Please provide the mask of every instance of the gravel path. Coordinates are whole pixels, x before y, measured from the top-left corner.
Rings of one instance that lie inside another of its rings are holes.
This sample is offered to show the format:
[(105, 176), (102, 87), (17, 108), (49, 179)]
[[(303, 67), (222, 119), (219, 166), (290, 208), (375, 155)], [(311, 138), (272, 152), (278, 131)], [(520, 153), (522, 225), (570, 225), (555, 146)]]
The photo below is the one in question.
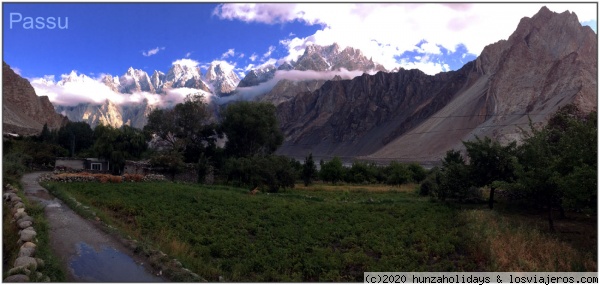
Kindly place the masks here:
[(38, 202), (45, 206), (45, 214), (49, 224), (51, 245), (54, 252), (68, 270), (67, 274), (67, 281), (82, 282), (163, 282), (168, 281), (152, 274), (147, 265), (117, 240), (99, 229), (89, 221), (81, 217), (71, 210), (61, 201), (53, 196), (37, 182), (38, 177), (45, 172), (35, 172), (24, 175), (22, 179), (25, 194), (30, 200)]

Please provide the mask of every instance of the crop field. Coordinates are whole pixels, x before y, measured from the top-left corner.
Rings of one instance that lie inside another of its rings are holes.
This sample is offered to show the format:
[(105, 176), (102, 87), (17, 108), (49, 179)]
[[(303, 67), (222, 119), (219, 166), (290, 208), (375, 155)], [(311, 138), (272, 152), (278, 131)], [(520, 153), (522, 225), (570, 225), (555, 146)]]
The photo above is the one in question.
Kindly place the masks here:
[[(210, 281), (218, 281), (220, 277), (226, 281), (362, 281), (364, 271), (504, 271), (508, 269), (540, 271), (596, 270), (595, 255), (586, 255), (569, 245), (541, 232), (530, 233), (531, 227), (521, 226), (516, 229), (507, 218), (491, 216), (489, 212), (476, 209), (462, 209), (451, 203), (436, 202), (416, 194), (413, 187), (358, 187), (340, 186), (336, 189), (319, 185), (276, 193), (249, 195), (247, 189), (219, 186), (210, 186), (153, 182), (108, 184), (95, 182), (81, 183), (53, 183), (46, 184), (52, 192), (72, 197), (102, 214), (103, 219), (135, 238), (146, 242), (181, 261), (184, 266)], [(548, 245), (552, 252), (541, 252), (531, 256), (504, 252), (510, 243), (523, 243), (532, 237), (536, 238), (535, 243)], [(528, 265), (515, 268), (515, 262)], [(522, 256), (514, 262), (510, 260)]]
[(343, 192), (315, 191), (289, 191), (282, 193), (249, 195), (247, 190), (218, 186), (212, 187), (166, 183), (126, 183), (116, 184), (84, 183), (54, 184), (52, 188), (60, 188), (78, 201), (107, 213), (112, 222), (140, 240), (149, 241), (169, 255), (176, 257), (188, 268), (211, 281), (216, 281), (220, 275), (228, 281), (362, 281), (363, 271), (432, 271), (475, 270), (475, 263), (469, 262), (464, 250), (464, 239), (457, 211), (447, 206), (430, 202), (411, 193), (352, 191)]

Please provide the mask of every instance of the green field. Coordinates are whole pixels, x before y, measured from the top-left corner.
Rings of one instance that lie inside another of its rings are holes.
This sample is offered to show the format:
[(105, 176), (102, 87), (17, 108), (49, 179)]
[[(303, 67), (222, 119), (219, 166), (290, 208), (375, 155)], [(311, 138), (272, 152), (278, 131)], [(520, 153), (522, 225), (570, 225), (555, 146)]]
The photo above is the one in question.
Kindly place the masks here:
[(101, 218), (132, 236), (148, 243), (181, 261), (184, 266), (210, 281), (218, 281), (220, 275), (227, 281), (362, 281), (364, 271), (482, 271), (507, 269), (501, 258), (512, 258), (507, 254), (499, 255), (506, 247), (496, 249), (494, 243), (501, 237), (510, 235), (512, 242), (520, 243), (520, 239), (538, 238), (534, 242), (547, 241), (556, 249), (568, 248), (573, 256), (563, 265), (554, 261), (562, 256), (540, 254), (531, 258), (550, 260), (543, 264), (524, 260), (525, 264), (534, 264), (528, 270), (546, 271), (595, 270), (595, 256), (585, 256), (579, 251), (551, 236), (547, 236), (530, 227), (512, 227), (506, 218), (490, 216), (491, 212), (474, 209), (462, 210), (456, 204), (435, 202), (414, 193), (414, 187), (376, 189), (339, 186), (339, 192), (325, 187), (291, 190), (280, 193), (249, 195), (247, 189), (217, 186), (165, 183), (130, 183), (112, 184), (90, 183), (48, 184), (54, 194), (72, 197), (102, 214)]

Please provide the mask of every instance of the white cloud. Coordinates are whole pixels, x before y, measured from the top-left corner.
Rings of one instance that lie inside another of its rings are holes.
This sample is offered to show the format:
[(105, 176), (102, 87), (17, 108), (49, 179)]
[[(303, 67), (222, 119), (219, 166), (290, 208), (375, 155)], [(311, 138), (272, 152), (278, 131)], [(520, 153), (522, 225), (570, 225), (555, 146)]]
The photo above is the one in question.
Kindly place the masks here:
[(219, 65), (222, 70), (227, 73), (235, 68), (237, 64), (237, 62), (230, 62), (222, 60), (214, 60), (209, 64), (215, 65)]
[(228, 49), (228, 51), (222, 54), (221, 58), (224, 59), (229, 57), (233, 57), (235, 54), (235, 50), (233, 49)]
[(160, 50), (164, 50), (166, 48), (164, 47), (156, 47), (156, 48), (148, 50), (149, 51), (142, 51), (143, 56), (149, 57), (150, 56), (157, 54)]
[(194, 67), (198, 66), (199, 64), (199, 62), (188, 58), (182, 58), (184, 59), (179, 59), (171, 63), (174, 65), (177, 64), (185, 66)]
[(189, 58), (191, 56), (192, 52), (187, 52), (185, 56), (187, 58)]
[(268, 51), (263, 54), (263, 59), (265, 59), (271, 56), (271, 55), (276, 48), (275, 46), (269, 46)]
[(255, 53), (253, 53), (249, 58), (253, 63), (258, 57), (259, 56)]
[(48, 96), (51, 102), (56, 105), (69, 106), (75, 106), (82, 103), (102, 104), (108, 100), (118, 105), (137, 104), (147, 100), (148, 104), (156, 106), (165, 107), (172, 106), (183, 101), (186, 95), (193, 93), (199, 93), (204, 95), (207, 101), (212, 100), (212, 95), (202, 90), (189, 88), (178, 88), (166, 90), (166, 94), (157, 94), (146, 92), (138, 92), (131, 94), (123, 94), (113, 91), (101, 81), (102, 77), (94, 79), (73, 71), (69, 74), (63, 74), (60, 81), (56, 82), (54, 75), (47, 75), (41, 78), (33, 78), (29, 80), (37, 94)]
[(21, 69), (20, 69), (16, 67), (11, 67), (11, 68), (16, 74), (21, 75), (21, 71), (22, 73)]
[[(300, 81), (320, 79), (332, 79), (337, 75), (344, 79), (351, 79), (364, 73), (363, 71), (349, 71), (343, 68), (338, 71), (316, 71), (308, 70), (304, 71), (296, 70), (277, 70), (273, 78), (256, 86), (246, 87), (240, 87), (236, 89), (236, 94), (229, 96), (216, 99), (219, 104), (227, 103), (231, 101), (244, 100), (252, 100), (257, 96), (265, 93), (269, 91), (281, 80), (285, 79), (295, 81)], [(375, 74), (375, 72), (371, 70), (370, 74)]]
[(401, 67), (408, 70), (413, 69), (418, 69), (422, 71), (427, 74), (436, 74), (440, 72), (445, 72), (450, 71), (449, 65), (444, 63), (431, 61), (428, 55), (421, 57), (415, 57), (416, 61), (409, 61), (405, 59), (400, 60), (399, 67)]
[(238, 57), (240, 58), (244, 58), (245, 56), (245, 54), (244, 53), (240, 53)]
[[(597, 3), (487, 3), (469, 4), (447, 3), (441, 4), (419, 3), (381, 3), (377, 4), (347, 3), (306, 3), (290, 4), (278, 3), (243, 4), (229, 3), (218, 6), (212, 13), (223, 19), (272, 24), (299, 21), (308, 24), (317, 24), (322, 26), (315, 34), (303, 38), (297, 37), (280, 41), (288, 50), (287, 60), (295, 60), (303, 52), (305, 47), (310, 44), (327, 45), (337, 42), (342, 48), (349, 46), (360, 49), (364, 55), (382, 64), (389, 70), (400, 65), (396, 58), (408, 51), (418, 51), (428, 54), (441, 54), (441, 47), (453, 53), (460, 44), (464, 45), (470, 55), (479, 55), (485, 46), (506, 38), (516, 29), (521, 18), (534, 16), (544, 4), (551, 10), (559, 13), (568, 10), (576, 13), (581, 22), (596, 20)], [(415, 46), (422, 41), (426, 42), (419, 49)], [(424, 64), (416, 60), (415, 65)]]

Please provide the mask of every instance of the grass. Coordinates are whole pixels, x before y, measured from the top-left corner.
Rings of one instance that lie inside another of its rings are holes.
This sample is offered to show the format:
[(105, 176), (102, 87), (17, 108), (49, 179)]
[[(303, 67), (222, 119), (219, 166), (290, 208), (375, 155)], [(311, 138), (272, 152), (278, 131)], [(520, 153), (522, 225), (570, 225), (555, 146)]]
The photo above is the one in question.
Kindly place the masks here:
[(304, 184), (296, 184), (294, 188), (298, 190), (317, 191), (335, 191), (362, 192), (403, 192), (407, 193), (415, 191), (418, 184), (389, 185), (381, 184), (364, 184), (360, 185), (354, 184), (339, 184), (335, 185), (326, 183), (316, 183), (308, 186), (304, 186)]
[(18, 227), (15, 223), (11, 223), (12, 217), (11, 213), (10, 208), (7, 203), (4, 203), (2, 212), (3, 214), (3, 222), (2, 226), (3, 232), (2, 238), (3, 248), (3, 260), (4, 278), (7, 277), (6, 273), (12, 267), (14, 262), (18, 255), (19, 249), (17, 242), (19, 240), (18, 231)]
[[(25, 204), (26, 211), (34, 220), (34, 227), (36, 231), (36, 248), (35, 257), (40, 258), (44, 260), (44, 266), (38, 269), (44, 276), (48, 276), (52, 282), (65, 282), (66, 278), (63, 266), (51, 250), (51, 246), (49, 240), (49, 227), (45, 218), (43, 207), (30, 202), (21, 194), (19, 194)], [(13, 222), (9, 204), (4, 204), (3, 209), (3, 259), (4, 277), (7, 277), (7, 271), (13, 267), (13, 263), (17, 257), (20, 248), (17, 242), (19, 239), (18, 233), (19, 229), (15, 222)], [(39, 282), (34, 274), (29, 275), (31, 282)]]
[(43, 207), (37, 204), (27, 202), (26, 206), (26, 210), (29, 215), (34, 218), (34, 223), (33, 227), (35, 228), (37, 235), (36, 234), (37, 244), (35, 256), (44, 260), (44, 266), (37, 270), (46, 276), (48, 276), (52, 282), (66, 282), (65, 267), (63, 265), (53, 252), (51, 246), (49, 238), (49, 226), (45, 216)]
[[(557, 232), (549, 234), (547, 222), (537, 215), (530, 215), (518, 214), (501, 210), (493, 211), (478, 209), (472, 209), (463, 212), (461, 216), (467, 223), (473, 245), (473, 254), (476, 260), (485, 261), (488, 271), (511, 272), (546, 272), (597, 271), (597, 226), (589, 221), (561, 220), (556, 221)], [(573, 229), (580, 229), (574, 237)]]
[(247, 190), (232, 187), (187, 185), (168, 183), (136, 183), (104, 184), (92, 183), (51, 183), (53, 192), (62, 192), (80, 202), (106, 214), (107, 221), (136, 238), (147, 242), (181, 261), (183, 265), (210, 281), (217, 281), (221, 275), (226, 281), (362, 281), (364, 271), (446, 271), (477, 270), (476, 264), (466, 255), (464, 224), (457, 218), (460, 213), (457, 209), (440, 203), (431, 203), (428, 199), (400, 191), (374, 191), (352, 189), (344, 191), (321, 191), (291, 190), (284, 193), (249, 195)]

